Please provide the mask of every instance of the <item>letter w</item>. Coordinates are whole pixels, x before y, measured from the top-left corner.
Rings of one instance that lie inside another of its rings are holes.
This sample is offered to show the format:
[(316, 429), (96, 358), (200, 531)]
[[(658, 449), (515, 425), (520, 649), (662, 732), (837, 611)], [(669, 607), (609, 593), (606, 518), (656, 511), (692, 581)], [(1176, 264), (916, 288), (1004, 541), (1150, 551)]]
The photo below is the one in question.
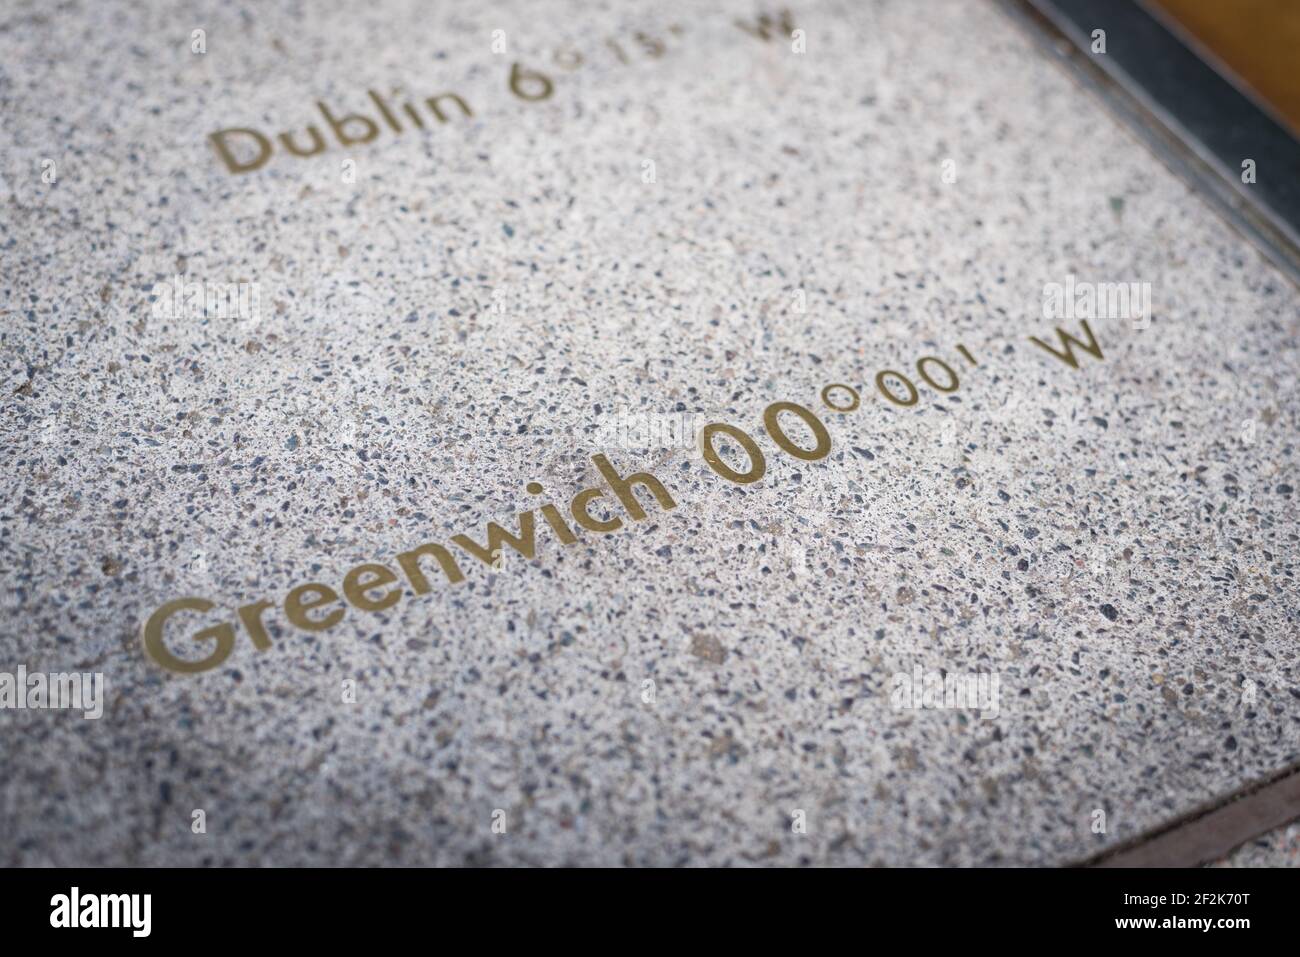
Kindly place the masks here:
[[(756, 26), (739, 19), (734, 21), (738, 27), (765, 42), (769, 41), (775, 34), (773, 30), (776, 24), (771, 16), (766, 13), (759, 13)], [(788, 36), (793, 32), (794, 28), (790, 12), (786, 9), (780, 9), (780, 22), (784, 35)]]
[(533, 559), (535, 552), (535, 519), (532, 510), (519, 515), (520, 535), (516, 537), (494, 522), (489, 522), (487, 526), (488, 546), (484, 547), (465, 535), (453, 536), (452, 541), (487, 564), (493, 564), (503, 545), (508, 545), (526, 559)]
[(1073, 351), (1072, 347), (1077, 345), (1084, 351), (1098, 359), (1103, 359), (1103, 354), (1087, 321), (1081, 319), (1081, 325), (1088, 338), (1087, 344), (1058, 328), (1056, 329), (1063, 351), (1059, 351), (1036, 337), (1029, 337), (1032, 342), (1075, 369), (1079, 368), (1079, 362)]

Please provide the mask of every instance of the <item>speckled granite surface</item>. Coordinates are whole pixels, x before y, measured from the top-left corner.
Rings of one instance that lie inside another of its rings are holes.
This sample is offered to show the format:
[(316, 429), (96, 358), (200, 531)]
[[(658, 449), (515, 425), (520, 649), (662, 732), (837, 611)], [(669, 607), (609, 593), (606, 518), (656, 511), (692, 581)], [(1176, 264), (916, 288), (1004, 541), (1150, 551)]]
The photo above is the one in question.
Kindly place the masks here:
[[(1300, 297), (990, 6), (957, 2), (800, 4), (791, 8), (808, 52), (736, 28), (750, 3), (629, 5), (538, 2), (486, 9), (379, 1), (362, 4), (9, 3), (0, 17), (0, 95), (6, 184), (1, 231), (0, 669), (103, 671), (106, 715), (0, 710), (0, 864), (1054, 864), (1077, 860), (1300, 758), (1295, 474)], [(258, 652), (242, 630), (223, 666), (194, 676), (167, 673), (143, 654), (140, 627), (157, 606), (188, 594), (217, 603), (209, 624), (310, 580), (338, 585), (352, 566), (508, 519), (538, 503), (523, 487), (536, 480), (560, 501), (599, 481), (590, 456), (603, 450), (622, 471), (652, 470), (678, 507), (567, 547), (541, 534), (538, 558), (494, 570), (466, 557), (465, 579), (311, 634), (270, 613), (272, 647)], [(277, 152), (261, 170), (232, 176), (207, 140), (219, 128), (295, 131), (321, 121), (315, 103), (378, 118), (368, 88), (403, 102), (455, 91), (474, 114), (303, 159)], [(737, 487), (709, 471), (696, 450), (626, 449), (609, 442), (608, 416), (619, 409), (702, 412), (762, 436), (770, 467), (761, 482)], [(1066, 277), (1151, 283), (1152, 322), (1094, 321), (1105, 358), (1069, 369), (1026, 340), (1052, 334), (1041, 292)], [(892, 676), (920, 667), (1000, 676), (1001, 715), (891, 707)], [(955, 392), (899, 409), (871, 391), (875, 373), (961, 344), (979, 360)], [(180, 275), (185, 282), (258, 284), (258, 319), (158, 318), (152, 290)], [(807, 404), (828, 423), (835, 449), (816, 463), (780, 455), (761, 432), (762, 410), (776, 400)], [(533, 103), (508, 90), (511, 61), (549, 73), (553, 94)], [(839, 416), (818, 403), (828, 381), (860, 387), (862, 408)], [(56, 160), (57, 182), (39, 183), (41, 158)]]

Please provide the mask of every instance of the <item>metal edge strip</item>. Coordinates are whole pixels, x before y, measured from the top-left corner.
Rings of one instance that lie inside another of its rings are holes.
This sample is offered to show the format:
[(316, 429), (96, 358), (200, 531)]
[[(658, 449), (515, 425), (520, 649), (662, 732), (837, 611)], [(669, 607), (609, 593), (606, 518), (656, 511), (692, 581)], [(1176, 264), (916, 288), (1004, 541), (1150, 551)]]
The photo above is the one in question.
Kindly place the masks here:
[(1150, 867), (1196, 867), (1222, 858), (1251, 839), (1300, 818), (1300, 765), (1294, 765), (1261, 781), (1254, 782), (1206, 804), (1192, 812), (1079, 862), (1076, 866), (1109, 868)]
[[(1192, 52), (1166, 28), (1132, 0), (995, 0), (996, 4), (1043, 45), (1077, 82), (1096, 95), (1175, 173), (1201, 195), (1232, 228), (1249, 240), (1298, 287), (1300, 283), (1300, 144), (1272, 118)], [(1241, 183), (1241, 159), (1254, 158), (1259, 181), (1250, 185)], [(1107, 53), (1094, 55), (1090, 51), (1092, 29), (1106, 30)]]

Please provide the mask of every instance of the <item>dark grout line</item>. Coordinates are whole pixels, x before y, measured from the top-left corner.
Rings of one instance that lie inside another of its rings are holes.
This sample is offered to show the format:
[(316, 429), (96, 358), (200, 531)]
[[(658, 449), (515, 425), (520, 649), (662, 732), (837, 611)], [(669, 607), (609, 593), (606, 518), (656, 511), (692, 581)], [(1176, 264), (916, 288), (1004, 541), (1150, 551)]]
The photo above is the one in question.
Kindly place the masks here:
[(1300, 764), (1295, 764), (1273, 775), (1215, 799), (1180, 817), (1077, 863), (1076, 867), (1196, 867), (1221, 858), (1251, 839), (1300, 818)]

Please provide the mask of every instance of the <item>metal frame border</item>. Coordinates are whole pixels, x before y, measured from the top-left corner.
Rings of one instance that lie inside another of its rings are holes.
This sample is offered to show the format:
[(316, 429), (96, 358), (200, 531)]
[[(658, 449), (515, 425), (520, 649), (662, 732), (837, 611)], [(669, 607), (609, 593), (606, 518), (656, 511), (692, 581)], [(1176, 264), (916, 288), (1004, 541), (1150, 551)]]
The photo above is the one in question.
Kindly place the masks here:
[[(1294, 283), (1300, 287), (1300, 143), (1266, 111), (1203, 60), (1135, 0), (996, 0), (997, 4), (1036, 38), (1081, 84), (1096, 94), (1178, 175), (1205, 197), (1230, 226), (1253, 242)], [(1256, 162), (1256, 184), (1241, 183), (1241, 162), (1248, 157)], [(1094, 29), (1106, 30), (1106, 54), (1091, 53), (1091, 34)]]

